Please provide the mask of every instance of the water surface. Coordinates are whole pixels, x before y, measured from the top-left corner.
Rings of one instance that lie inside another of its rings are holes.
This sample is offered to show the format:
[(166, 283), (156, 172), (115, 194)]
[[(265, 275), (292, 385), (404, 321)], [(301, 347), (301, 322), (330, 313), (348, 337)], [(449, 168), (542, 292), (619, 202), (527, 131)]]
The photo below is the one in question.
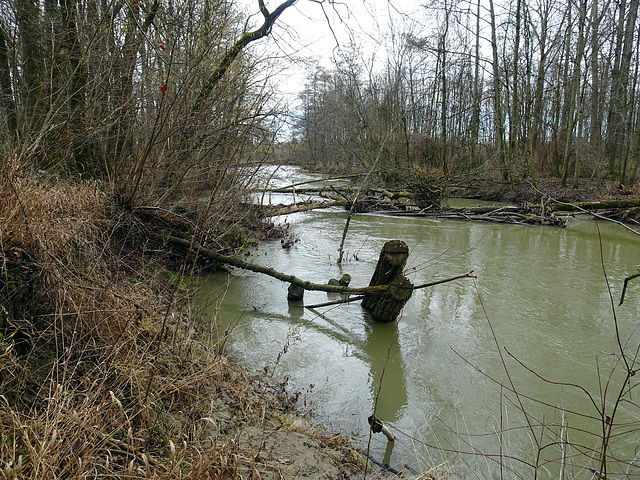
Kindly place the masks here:
[[(334, 210), (300, 213), (278, 220), (289, 223), (301, 240), (288, 250), (281, 248), (280, 241), (267, 242), (251, 252), (252, 261), (318, 284), (350, 273), (353, 286), (367, 286), (384, 242), (394, 238), (408, 243), (410, 253), (405, 274), (416, 285), (474, 270), (477, 280), (466, 279), (415, 291), (396, 324), (376, 324), (356, 302), (311, 310), (287, 302), (287, 284), (259, 274), (238, 270), (213, 275), (204, 282), (198, 298), (206, 320), (214, 322), (220, 336), (232, 331), (224, 346), (229, 356), (256, 372), (275, 371), (277, 377), (289, 376), (292, 391), (303, 392), (298, 406), (333, 431), (351, 435), (364, 446), (369, 440), (367, 418), (373, 411), (396, 430), (397, 441), (391, 446), (381, 434), (371, 438), (371, 455), (398, 468), (406, 462), (419, 471), (443, 462), (467, 476), (473, 470), (480, 478), (534, 476), (530, 467), (540, 453), (540, 478), (559, 478), (561, 449), (568, 453), (567, 478), (592, 476), (586, 469), (598, 466), (581, 454), (600, 445), (601, 422), (597, 420), (603, 399), (609, 416), (623, 380), (611, 298), (612, 294), (622, 343), (627, 342), (631, 357), (638, 347), (637, 327), (640, 316), (640, 282), (630, 283), (624, 305), (617, 306), (624, 278), (638, 270), (640, 238), (616, 225), (581, 216), (571, 220), (567, 229), (357, 214), (352, 221), (345, 246), (347, 262), (340, 266), (335, 263), (347, 213)], [(616, 411), (613, 422), (628, 425), (616, 428), (611, 454), (628, 463), (609, 464), (609, 470), (638, 477), (639, 446), (637, 393), (634, 389)], [(340, 297), (322, 292), (306, 292), (304, 304), (311, 305)], [(281, 175), (284, 183), (296, 173), (287, 170)], [(562, 446), (560, 433), (569, 445)]]

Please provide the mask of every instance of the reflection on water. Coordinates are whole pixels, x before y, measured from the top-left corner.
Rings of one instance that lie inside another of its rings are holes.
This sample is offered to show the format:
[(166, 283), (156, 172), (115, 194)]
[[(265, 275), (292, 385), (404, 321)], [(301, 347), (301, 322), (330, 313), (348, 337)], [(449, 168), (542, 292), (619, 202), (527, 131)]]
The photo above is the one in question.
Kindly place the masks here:
[(402, 409), (406, 406), (408, 401), (404, 370), (398, 337), (397, 323), (375, 323), (369, 319), (366, 338), (363, 344), (363, 351), (370, 366), (370, 378), (371, 398), (375, 399), (375, 411), (378, 418), (390, 422), (395, 422), (400, 419)]
[[(482, 478), (509, 473), (500, 463), (530, 478), (533, 472), (523, 463), (506, 460), (510, 456), (533, 463), (537, 449), (543, 447), (541, 461), (556, 460), (562, 455), (557, 435), (563, 424), (569, 427), (569, 443), (598, 448), (598, 409), (603, 402), (611, 413), (613, 391), (621, 388), (619, 374), (610, 375), (617, 358), (609, 353), (618, 351), (608, 287), (603, 276), (603, 261), (615, 300), (619, 298), (623, 279), (638, 268), (640, 238), (614, 225), (599, 224), (602, 252), (596, 224), (583, 217), (570, 221), (568, 229), (359, 215), (352, 220), (345, 249), (359, 258), (339, 267), (335, 262), (346, 213), (314, 211), (286, 218), (301, 240), (289, 250), (283, 250), (277, 241), (265, 243), (252, 253), (253, 261), (319, 284), (350, 273), (353, 286), (368, 285), (384, 241), (401, 238), (410, 248), (406, 273), (415, 285), (474, 270), (477, 281), (466, 279), (414, 292), (397, 323), (375, 324), (357, 303), (308, 310), (286, 301), (287, 285), (262, 275), (238, 271), (215, 274), (203, 284), (198, 302), (209, 305), (203, 317), (215, 321), (219, 331), (233, 330), (226, 346), (229, 355), (256, 372), (273, 365), (291, 329), (297, 327), (301, 340), (292, 345), (278, 366), (280, 374), (288, 374), (296, 389), (304, 391), (306, 404), (311, 405), (318, 420), (366, 445), (368, 438), (368, 418), (377, 402), (376, 415), (394, 427), (397, 440), (392, 451), (382, 435), (372, 437), (372, 453), (378, 460), (389, 454), (392, 467), (407, 462), (424, 468), (448, 460), (452, 465), (469, 467)], [(638, 338), (633, 336), (640, 317), (640, 287), (631, 285), (623, 306), (615, 308), (623, 342), (631, 335), (630, 348), (638, 348)], [(633, 461), (640, 437), (637, 425), (618, 429), (610, 454)], [(620, 405), (614, 418), (619, 422), (636, 422), (639, 415), (633, 389), (631, 400)], [(304, 302), (308, 305), (326, 302), (330, 296), (322, 292), (306, 292)], [(559, 478), (559, 460), (541, 468), (542, 477)], [(636, 475), (640, 470), (636, 464), (610, 466)], [(591, 474), (574, 466), (570, 476), (588, 478)], [(525, 396), (516, 396), (495, 382), (512, 385)], [(594, 463), (579, 456), (574, 459), (582, 467), (592, 467)], [(549, 429), (525, 427), (543, 422), (559, 427)], [(461, 461), (447, 451), (472, 452)], [(593, 399), (579, 389), (567, 383), (583, 387)]]

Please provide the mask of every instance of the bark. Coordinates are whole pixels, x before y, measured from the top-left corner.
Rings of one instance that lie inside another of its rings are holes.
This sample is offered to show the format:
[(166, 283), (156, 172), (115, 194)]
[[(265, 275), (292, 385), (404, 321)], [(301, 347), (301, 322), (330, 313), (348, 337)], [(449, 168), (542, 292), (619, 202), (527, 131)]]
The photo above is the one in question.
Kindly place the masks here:
[(214, 251), (200, 246), (182, 238), (172, 236), (168, 236), (167, 240), (172, 244), (185, 249), (194, 250), (198, 255), (210, 260), (255, 272), (264, 274), (285, 282), (301, 287), (306, 290), (311, 290), (347, 294), (361, 294), (374, 295), (379, 294), (387, 288), (387, 285), (380, 285), (361, 288), (353, 288), (333, 285), (319, 284), (303, 280), (291, 275), (279, 272), (272, 268), (262, 266), (250, 263), (237, 258), (220, 254)]
[[(17, 129), (15, 106), (11, 82), (11, 75), (9, 57), (6, 34), (1, 25), (0, 28), (0, 108), (3, 112), (6, 119), (7, 127), (12, 135)], [(0, 167), (3, 165), (0, 160)]]
[(362, 307), (369, 311), (375, 321), (387, 323), (395, 321), (399, 313), (413, 293), (413, 284), (402, 274), (408, 257), (408, 248), (406, 244), (398, 239), (385, 243), (370, 283), (370, 287), (385, 285), (383, 295), (363, 299)]

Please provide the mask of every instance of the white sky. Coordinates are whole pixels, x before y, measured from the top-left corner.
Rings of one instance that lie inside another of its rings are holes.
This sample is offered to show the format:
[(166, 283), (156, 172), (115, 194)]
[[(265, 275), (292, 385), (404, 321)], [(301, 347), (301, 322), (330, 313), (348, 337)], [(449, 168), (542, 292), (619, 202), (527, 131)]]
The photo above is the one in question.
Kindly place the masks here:
[[(368, 58), (376, 56), (382, 58), (386, 56), (384, 37), (391, 27), (397, 30), (402, 30), (404, 25), (417, 19), (423, 10), (420, 0), (337, 0), (331, 5), (328, 0), (324, 1), (324, 11), (320, 4), (312, 0), (298, 0), (295, 4), (284, 12), (272, 30), (271, 39), (261, 41), (263, 45), (256, 45), (251, 48), (267, 48), (269, 53), (284, 57), (277, 63), (283, 67), (278, 77), (278, 85), (284, 96), (295, 96), (302, 88), (307, 73), (315, 68), (309, 60), (317, 62), (324, 67), (331, 67), (331, 57), (348, 45), (351, 38), (362, 47), (364, 55)], [(256, 26), (262, 20), (257, 0), (237, 0), (247, 12), (257, 14), (254, 18)], [(266, 0), (267, 8), (271, 11), (283, 0)]]

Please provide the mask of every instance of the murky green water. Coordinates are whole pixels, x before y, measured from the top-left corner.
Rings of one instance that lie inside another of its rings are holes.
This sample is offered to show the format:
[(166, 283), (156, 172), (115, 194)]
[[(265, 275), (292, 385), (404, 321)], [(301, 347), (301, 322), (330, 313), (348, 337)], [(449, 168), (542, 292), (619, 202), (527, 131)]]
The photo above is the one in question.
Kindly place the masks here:
[[(367, 417), (373, 412), (392, 426), (397, 437), (393, 450), (381, 434), (371, 438), (371, 455), (399, 469), (406, 462), (419, 471), (443, 462), (467, 476), (470, 468), (481, 478), (534, 478), (530, 464), (541, 463), (540, 478), (560, 478), (562, 449), (567, 453), (565, 478), (591, 478), (585, 468), (599, 468), (588, 456), (601, 444), (602, 425), (598, 408), (614, 419), (610, 456), (609, 471), (640, 477), (640, 389), (631, 389), (613, 414), (614, 400), (624, 385), (624, 370), (620, 361), (611, 299), (603, 271), (603, 263), (611, 289), (621, 338), (631, 363), (639, 345), (640, 281), (631, 282), (623, 306), (617, 307), (624, 277), (637, 271), (640, 260), (640, 238), (612, 223), (596, 223), (585, 216), (571, 220), (567, 229), (363, 215), (353, 218), (345, 246), (350, 261), (340, 267), (335, 263), (347, 213), (339, 211), (313, 211), (284, 218), (301, 239), (289, 250), (282, 249), (279, 241), (266, 243), (250, 253), (253, 261), (320, 284), (349, 272), (353, 286), (367, 286), (385, 240), (403, 239), (411, 249), (406, 273), (415, 285), (473, 270), (477, 280), (465, 279), (414, 292), (397, 324), (373, 324), (358, 303), (309, 310), (287, 302), (287, 284), (249, 271), (213, 275), (203, 284), (198, 301), (205, 308), (204, 319), (215, 321), (220, 335), (232, 331), (224, 346), (229, 356), (257, 372), (272, 371), (277, 362), (277, 376), (289, 375), (293, 391), (304, 392), (298, 405), (334, 431), (352, 435), (365, 446), (369, 439)], [(335, 298), (323, 292), (306, 292), (304, 304), (309, 305)], [(282, 184), (295, 179), (296, 171), (283, 171)], [(289, 338), (291, 346), (280, 356)]]

